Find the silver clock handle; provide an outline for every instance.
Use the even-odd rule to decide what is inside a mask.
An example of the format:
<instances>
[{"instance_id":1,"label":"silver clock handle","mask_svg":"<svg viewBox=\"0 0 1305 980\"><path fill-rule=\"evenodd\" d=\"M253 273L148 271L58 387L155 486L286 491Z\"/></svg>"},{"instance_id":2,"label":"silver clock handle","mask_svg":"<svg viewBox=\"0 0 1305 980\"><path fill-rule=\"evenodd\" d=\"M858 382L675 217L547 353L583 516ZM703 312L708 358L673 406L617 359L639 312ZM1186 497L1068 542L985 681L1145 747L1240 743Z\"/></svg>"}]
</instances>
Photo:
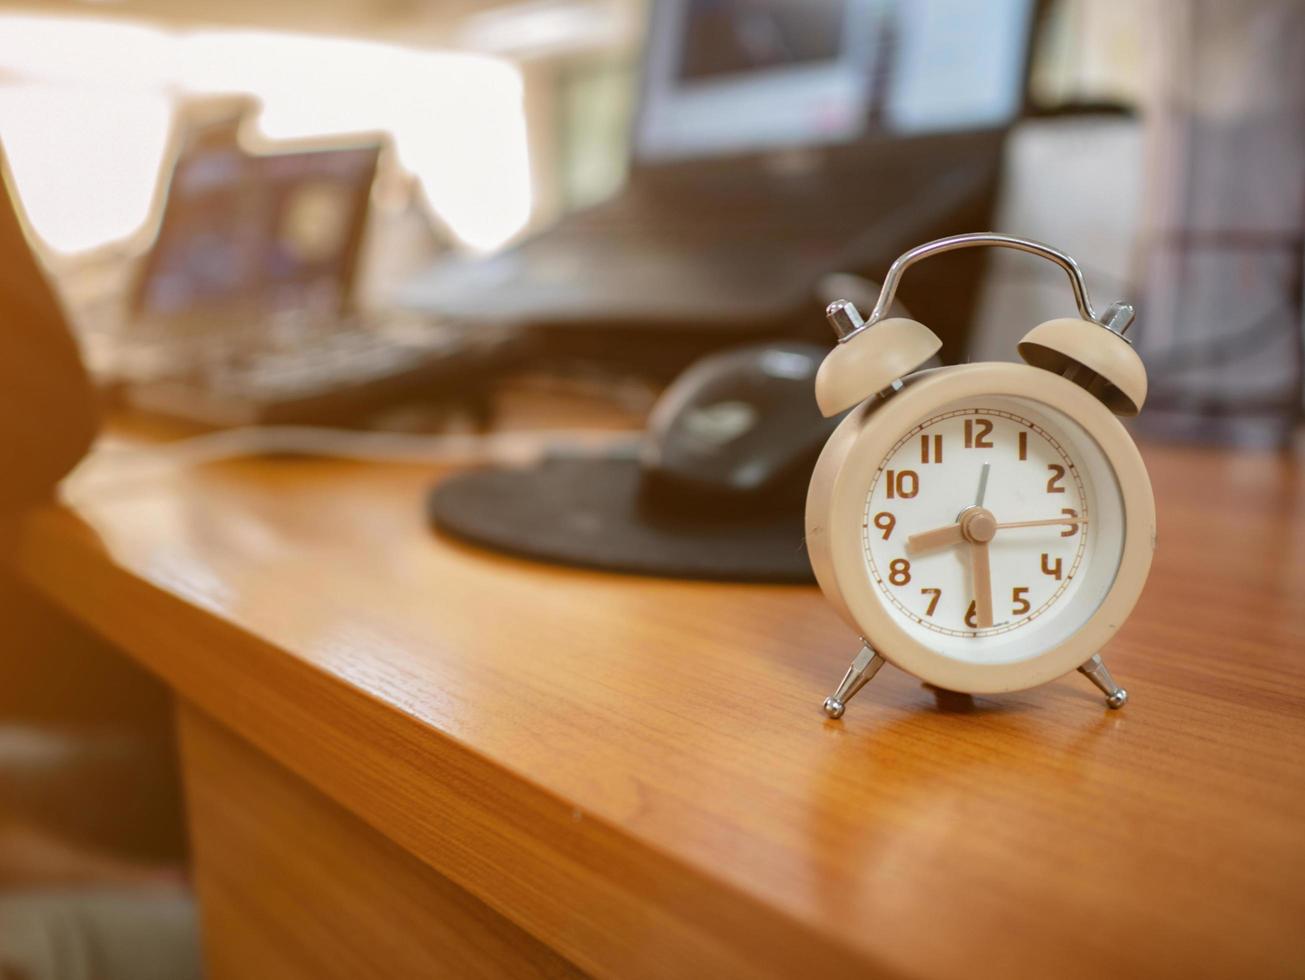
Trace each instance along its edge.
<instances>
[{"instance_id":1,"label":"silver clock handle","mask_svg":"<svg viewBox=\"0 0 1305 980\"><path fill-rule=\"evenodd\" d=\"M886 275L877 301L868 319L839 339L844 340L881 320L891 307L900 281L907 268L925 258L951 251L973 247L1003 247L1034 254L1050 261L1064 269L1069 278L1079 313L1084 318L1122 334L1132 322L1134 311L1129 304L1115 303L1100 317L1093 309L1081 271L1073 258L1058 249L1036 241L995 233L988 232L960 234L941 238L915 247L904 253L893 262Z\"/></svg>"}]
</instances>

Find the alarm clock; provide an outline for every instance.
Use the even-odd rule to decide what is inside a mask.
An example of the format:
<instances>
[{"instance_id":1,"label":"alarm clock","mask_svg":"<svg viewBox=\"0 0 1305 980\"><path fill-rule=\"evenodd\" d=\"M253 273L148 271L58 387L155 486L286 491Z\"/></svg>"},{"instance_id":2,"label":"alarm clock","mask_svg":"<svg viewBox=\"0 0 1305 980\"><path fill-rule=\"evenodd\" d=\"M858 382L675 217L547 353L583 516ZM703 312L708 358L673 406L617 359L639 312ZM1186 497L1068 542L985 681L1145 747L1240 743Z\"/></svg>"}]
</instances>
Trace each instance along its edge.
<instances>
[{"instance_id":1,"label":"alarm clock","mask_svg":"<svg viewBox=\"0 0 1305 980\"><path fill-rule=\"evenodd\" d=\"M1146 399L1146 369L1124 335L1133 318L1132 306L1118 302L1097 315L1076 262L1065 253L1037 242L990 232L942 238L907 251L892 264L867 320L848 301L834 301L826 313L840 340L819 367L815 395L824 416L849 411L825 444L812 476L806 506L806 544L818 584L840 615L861 639L860 651L823 709L830 718L841 718L847 702L888 662L941 689L978 694L1025 690L1077 669L1098 686L1112 709L1128 699L1099 656L1135 605L1149 572L1156 536L1154 497L1142 456L1117 416L1136 415ZM919 321L888 315L901 278L910 266L931 256L968 247L1005 247L1031 253L1059 265L1069 277L1080 317L1049 320L1030 331L1017 346L1024 363L978 363L919 370L942 346L935 334Z\"/></svg>"}]
</instances>

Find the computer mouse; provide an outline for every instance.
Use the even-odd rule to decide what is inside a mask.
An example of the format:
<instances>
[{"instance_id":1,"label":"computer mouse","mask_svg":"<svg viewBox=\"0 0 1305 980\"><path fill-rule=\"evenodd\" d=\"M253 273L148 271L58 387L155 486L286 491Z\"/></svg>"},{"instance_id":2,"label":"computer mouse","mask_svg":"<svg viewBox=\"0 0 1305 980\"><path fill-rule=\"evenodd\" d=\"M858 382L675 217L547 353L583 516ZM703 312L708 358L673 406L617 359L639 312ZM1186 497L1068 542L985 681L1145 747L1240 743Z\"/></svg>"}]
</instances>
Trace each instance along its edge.
<instances>
[{"instance_id":1,"label":"computer mouse","mask_svg":"<svg viewBox=\"0 0 1305 980\"><path fill-rule=\"evenodd\" d=\"M800 507L817 456L839 420L823 418L814 399L814 377L828 350L815 344L782 341L742 346L709 355L690 366L666 390L652 410L641 457L645 499L661 506L686 510L711 502L734 506Z\"/></svg>"}]
</instances>

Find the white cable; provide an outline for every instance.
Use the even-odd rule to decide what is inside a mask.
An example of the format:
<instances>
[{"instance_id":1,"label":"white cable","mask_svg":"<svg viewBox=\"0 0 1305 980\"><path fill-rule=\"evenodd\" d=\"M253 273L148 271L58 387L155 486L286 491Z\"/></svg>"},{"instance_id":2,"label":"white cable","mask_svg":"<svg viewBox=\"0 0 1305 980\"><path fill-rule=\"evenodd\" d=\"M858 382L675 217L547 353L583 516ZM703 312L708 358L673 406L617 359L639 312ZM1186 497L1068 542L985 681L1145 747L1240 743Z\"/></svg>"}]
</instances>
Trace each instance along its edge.
<instances>
[{"instance_id":1,"label":"white cable","mask_svg":"<svg viewBox=\"0 0 1305 980\"><path fill-rule=\"evenodd\" d=\"M526 465L551 453L586 454L633 448L639 442L639 433L628 430L567 429L483 434L429 435L298 426L269 426L236 428L142 448L105 446L90 454L64 482L64 499L83 496L108 484L165 476L176 469L227 460L267 455L292 455L364 461L453 465L497 464Z\"/></svg>"}]
</instances>

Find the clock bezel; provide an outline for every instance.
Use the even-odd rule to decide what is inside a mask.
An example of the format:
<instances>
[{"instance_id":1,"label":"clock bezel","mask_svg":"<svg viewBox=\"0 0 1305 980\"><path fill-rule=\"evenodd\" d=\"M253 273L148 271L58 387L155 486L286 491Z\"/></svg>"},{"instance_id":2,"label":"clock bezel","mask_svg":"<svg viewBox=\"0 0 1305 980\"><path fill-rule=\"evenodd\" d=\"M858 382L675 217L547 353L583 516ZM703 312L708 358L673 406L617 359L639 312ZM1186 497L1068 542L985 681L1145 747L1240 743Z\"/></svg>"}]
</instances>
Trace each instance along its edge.
<instances>
[{"instance_id":1,"label":"clock bezel","mask_svg":"<svg viewBox=\"0 0 1305 980\"><path fill-rule=\"evenodd\" d=\"M938 687L972 693L995 693L1032 688L1074 670L1109 643L1137 602L1149 572L1155 541L1155 503L1150 481L1137 447L1120 422L1090 393L1062 377L1040 368L1010 363L983 363L921 371L904 379L904 388L887 399L872 397L852 411L829 439L814 470L807 501L806 530L808 551L819 585L841 614L884 659ZM904 432L945 405L983 396L1010 396L1038 402L1069 416L1097 443L1116 476L1121 493L1125 530L1119 569L1103 601L1083 626L1065 641L1025 660L997 664L966 663L939 653L910 635L894 619L874 591L865 562L860 533L866 493L875 472ZM829 534L831 528L846 529L845 533Z\"/></svg>"}]
</instances>

